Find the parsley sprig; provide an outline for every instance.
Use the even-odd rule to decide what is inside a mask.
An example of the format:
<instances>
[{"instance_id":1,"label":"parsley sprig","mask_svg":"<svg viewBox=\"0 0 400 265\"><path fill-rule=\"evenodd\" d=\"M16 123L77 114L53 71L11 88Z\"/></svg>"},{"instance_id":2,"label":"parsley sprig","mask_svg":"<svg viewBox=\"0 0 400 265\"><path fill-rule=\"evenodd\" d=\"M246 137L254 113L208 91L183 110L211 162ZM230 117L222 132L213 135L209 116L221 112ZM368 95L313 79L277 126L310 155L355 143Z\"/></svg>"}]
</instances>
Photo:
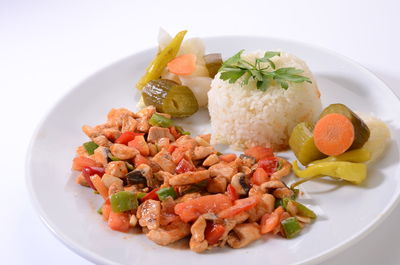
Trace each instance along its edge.
<instances>
[{"instance_id":1,"label":"parsley sprig","mask_svg":"<svg viewBox=\"0 0 400 265\"><path fill-rule=\"evenodd\" d=\"M244 76L241 82L241 85L247 85L250 79L256 80L257 89L263 91L267 90L273 80L280 84L283 89L288 89L289 85L289 82L299 83L303 82L307 82L311 83L311 80L307 77L300 75L304 71L293 67L280 68L276 69L276 64L270 59L275 56L280 56L280 52L267 51L262 58L257 58L254 64L247 61L241 58L241 54L245 51L242 50L224 62L219 70L221 72L220 79L229 81L229 83L235 83L240 77ZM266 67L263 63L268 63Z\"/></svg>"}]
</instances>

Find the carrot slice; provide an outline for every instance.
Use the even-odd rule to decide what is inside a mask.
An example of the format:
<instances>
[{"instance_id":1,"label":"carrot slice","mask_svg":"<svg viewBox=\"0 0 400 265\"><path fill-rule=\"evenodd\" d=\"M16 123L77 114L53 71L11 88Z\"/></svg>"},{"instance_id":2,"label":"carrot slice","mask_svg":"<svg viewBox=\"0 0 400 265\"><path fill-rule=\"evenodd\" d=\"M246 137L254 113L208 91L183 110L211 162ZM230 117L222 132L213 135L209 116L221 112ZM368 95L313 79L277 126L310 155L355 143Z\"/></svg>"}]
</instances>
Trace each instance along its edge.
<instances>
[{"instance_id":1,"label":"carrot slice","mask_svg":"<svg viewBox=\"0 0 400 265\"><path fill-rule=\"evenodd\" d=\"M231 200L228 196L221 194L217 194L213 195L206 195L177 204L174 208L175 214L179 215L182 221L187 222L195 220L201 215L205 213L211 212L216 214L220 212L225 209L229 208L232 204Z\"/></svg>"},{"instance_id":2,"label":"carrot slice","mask_svg":"<svg viewBox=\"0 0 400 265\"><path fill-rule=\"evenodd\" d=\"M127 213L118 213L114 212L111 210L109 214L108 222L108 226L113 230L114 230L122 232L127 232L129 229L130 224L129 223L129 214Z\"/></svg>"},{"instance_id":3,"label":"carrot slice","mask_svg":"<svg viewBox=\"0 0 400 265\"><path fill-rule=\"evenodd\" d=\"M104 199L105 200L109 199L108 198L108 190L106 186L105 186L101 180L101 178L96 174L92 176L90 176L90 180L91 180L96 189Z\"/></svg>"},{"instance_id":4,"label":"carrot slice","mask_svg":"<svg viewBox=\"0 0 400 265\"><path fill-rule=\"evenodd\" d=\"M73 163L72 168L74 170L82 171L84 167L98 167L103 166L94 160L87 157L82 156L78 156L73 159Z\"/></svg>"},{"instance_id":5,"label":"carrot slice","mask_svg":"<svg viewBox=\"0 0 400 265\"><path fill-rule=\"evenodd\" d=\"M282 206L280 206L274 210L271 214L267 213L261 218L260 229L261 234L265 234L270 232L274 230L277 226L279 226L281 216L284 212L284 210Z\"/></svg>"},{"instance_id":6,"label":"carrot slice","mask_svg":"<svg viewBox=\"0 0 400 265\"><path fill-rule=\"evenodd\" d=\"M220 212L218 215L219 218L231 218L240 213L250 209L257 205L260 200L261 199L257 196L252 196L244 199L240 199L235 201L234 205Z\"/></svg>"},{"instance_id":7,"label":"carrot slice","mask_svg":"<svg viewBox=\"0 0 400 265\"><path fill-rule=\"evenodd\" d=\"M319 120L316 124L313 132L314 136L314 141L317 148L323 153L327 155L334 156L340 155L349 149L352 144L354 140L355 135L354 131L354 127L352 123L346 116L336 113L332 113L325 116Z\"/></svg>"},{"instance_id":8,"label":"carrot slice","mask_svg":"<svg viewBox=\"0 0 400 265\"><path fill-rule=\"evenodd\" d=\"M196 56L193 54L184 54L179 56L178 56L167 64L167 65L169 72L173 73L177 75L189 75L193 73L195 71L196 67Z\"/></svg>"},{"instance_id":9,"label":"carrot slice","mask_svg":"<svg viewBox=\"0 0 400 265\"><path fill-rule=\"evenodd\" d=\"M111 207L110 203L104 203L102 207L102 213L103 219L104 221L108 221L110 215L111 209Z\"/></svg>"}]
</instances>

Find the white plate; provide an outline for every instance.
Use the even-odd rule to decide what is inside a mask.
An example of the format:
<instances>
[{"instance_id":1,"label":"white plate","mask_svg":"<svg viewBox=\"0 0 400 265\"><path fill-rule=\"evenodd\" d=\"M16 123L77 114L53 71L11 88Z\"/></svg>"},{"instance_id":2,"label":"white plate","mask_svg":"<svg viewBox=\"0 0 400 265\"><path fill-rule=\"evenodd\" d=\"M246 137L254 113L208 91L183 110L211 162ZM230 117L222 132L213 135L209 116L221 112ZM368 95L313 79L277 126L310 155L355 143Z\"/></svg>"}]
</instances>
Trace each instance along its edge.
<instances>
[{"instance_id":1,"label":"white plate","mask_svg":"<svg viewBox=\"0 0 400 265\"><path fill-rule=\"evenodd\" d=\"M354 110L373 113L388 123L392 133L392 140L384 156L370 169L368 178L362 186L345 185L341 186L322 181L303 184L302 189L307 193L300 200L315 210L319 216L316 222L305 229L299 237L289 240L268 236L243 249L235 250L227 248L200 255L189 251L168 247L161 247L148 240L144 235L125 234L111 231L96 211L102 201L88 189L75 184L74 178L77 174L71 172L71 163L76 147L87 139L80 129L83 124L95 125L104 122L108 110L114 107L124 107L135 109L139 94L134 85L155 53L155 49L148 50L135 54L104 69L82 82L58 102L42 122L33 138L27 161L27 181L33 202L40 216L49 229L64 243L70 248L87 259L100 264L165 264L184 265L205 263L214 264L258 264L283 264L316 263L338 252L358 240L382 221L388 214L398 200L400 191L399 152L400 104L390 89L368 71L348 59L324 49L301 43L284 40L256 37L219 37L205 39L207 52L222 52L223 56L227 57L244 48L248 50L263 49L267 50L282 49L298 56L306 61L316 76L322 95L323 105L339 102L346 104ZM191 118L181 123L195 134L210 131L207 112L202 111Z\"/></svg>"}]
</instances>

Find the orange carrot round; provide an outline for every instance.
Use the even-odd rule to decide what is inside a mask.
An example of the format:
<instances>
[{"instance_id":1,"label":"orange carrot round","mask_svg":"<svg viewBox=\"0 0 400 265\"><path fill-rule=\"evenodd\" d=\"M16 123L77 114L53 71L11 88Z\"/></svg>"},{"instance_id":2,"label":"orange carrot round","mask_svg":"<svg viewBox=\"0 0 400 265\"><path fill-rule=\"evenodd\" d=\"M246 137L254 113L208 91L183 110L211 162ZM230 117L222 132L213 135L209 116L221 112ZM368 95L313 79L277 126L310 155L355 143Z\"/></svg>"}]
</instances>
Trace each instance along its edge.
<instances>
[{"instance_id":1,"label":"orange carrot round","mask_svg":"<svg viewBox=\"0 0 400 265\"><path fill-rule=\"evenodd\" d=\"M354 140L355 135L354 130L354 126L348 118L343 115L335 113L332 113L325 116L318 121L315 126L314 131L314 141L317 148L323 153L327 155L334 156L340 155L349 149L352 144Z\"/></svg>"},{"instance_id":2,"label":"orange carrot round","mask_svg":"<svg viewBox=\"0 0 400 265\"><path fill-rule=\"evenodd\" d=\"M196 56L193 54L185 54L178 56L169 62L167 65L168 71L177 75L189 75L193 73L195 71L196 67Z\"/></svg>"}]
</instances>

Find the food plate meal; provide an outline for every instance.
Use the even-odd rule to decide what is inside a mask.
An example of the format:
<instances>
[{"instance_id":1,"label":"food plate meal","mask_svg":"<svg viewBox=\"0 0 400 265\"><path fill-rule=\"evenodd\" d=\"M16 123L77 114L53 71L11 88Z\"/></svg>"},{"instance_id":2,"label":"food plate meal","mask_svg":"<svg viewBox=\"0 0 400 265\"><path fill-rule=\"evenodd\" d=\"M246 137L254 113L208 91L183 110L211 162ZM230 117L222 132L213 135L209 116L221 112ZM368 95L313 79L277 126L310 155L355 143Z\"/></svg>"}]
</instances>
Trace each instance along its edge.
<instances>
[{"instance_id":1,"label":"food plate meal","mask_svg":"<svg viewBox=\"0 0 400 265\"><path fill-rule=\"evenodd\" d=\"M399 197L398 172L398 136L392 131L399 127L398 101L388 88L367 71L341 57L311 46L285 41L260 38L243 38L185 39L186 31L181 31L173 37L161 30L157 52L151 50L127 59L99 73L81 85L58 104L39 130L33 143L28 163L28 184L41 216L51 229L70 247L93 261L108 264L154 264L172 259L178 264L207 261L236 264L244 258L255 265L261 262L280 264L315 262L333 254L361 237L387 215ZM68 168L66 160L72 161L72 171ZM62 150L53 151L58 141ZM81 108L72 110L70 103Z\"/></svg>"}]
</instances>

